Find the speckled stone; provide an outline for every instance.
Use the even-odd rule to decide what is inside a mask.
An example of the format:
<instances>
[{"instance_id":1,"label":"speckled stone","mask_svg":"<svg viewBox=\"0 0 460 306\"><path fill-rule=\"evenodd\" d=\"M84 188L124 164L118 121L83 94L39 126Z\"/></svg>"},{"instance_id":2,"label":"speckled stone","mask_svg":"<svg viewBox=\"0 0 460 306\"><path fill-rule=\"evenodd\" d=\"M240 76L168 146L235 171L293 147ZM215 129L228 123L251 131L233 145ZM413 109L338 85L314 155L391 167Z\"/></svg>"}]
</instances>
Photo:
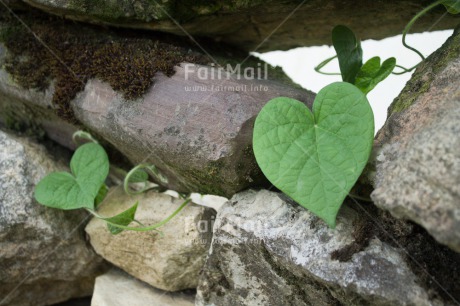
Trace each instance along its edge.
<instances>
[{"instance_id":1,"label":"speckled stone","mask_svg":"<svg viewBox=\"0 0 460 306\"><path fill-rule=\"evenodd\" d=\"M221 306L254 305L431 305L439 302L429 300L427 291L417 284L417 278L405 262L400 251L374 237L365 249L353 255L350 261L343 262L331 259L331 253L348 245L353 241L353 232L354 224L359 217L355 211L347 207L343 207L338 216L336 230L330 229L319 219L298 205L288 203L281 199L277 192L261 191L249 191L237 194L219 211L215 222L212 246L199 284L196 305L217 305Z\"/></svg>"},{"instance_id":2,"label":"speckled stone","mask_svg":"<svg viewBox=\"0 0 460 306\"><path fill-rule=\"evenodd\" d=\"M377 135L375 143L376 159L376 169L374 181L375 189L371 196L377 206L382 209L387 210L396 217L411 220L421 225L438 241L460 253L460 31L458 31L437 51L421 64L400 95L390 107L390 113L387 122Z\"/></svg>"},{"instance_id":3,"label":"speckled stone","mask_svg":"<svg viewBox=\"0 0 460 306\"><path fill-rule=\"evenodd\" d=\"M96 275L103 273L105 265L101 257L97 256L85 240L83 228L88 216L84 211L64 211L45 207L37 203L33 197L34 186L49 172L65 170L65 166L51 158L44 147L24 138L18 138L0 131L0 305L31 306L51 305L71 298L91 295Z\"/></svg>"}]
</instances>

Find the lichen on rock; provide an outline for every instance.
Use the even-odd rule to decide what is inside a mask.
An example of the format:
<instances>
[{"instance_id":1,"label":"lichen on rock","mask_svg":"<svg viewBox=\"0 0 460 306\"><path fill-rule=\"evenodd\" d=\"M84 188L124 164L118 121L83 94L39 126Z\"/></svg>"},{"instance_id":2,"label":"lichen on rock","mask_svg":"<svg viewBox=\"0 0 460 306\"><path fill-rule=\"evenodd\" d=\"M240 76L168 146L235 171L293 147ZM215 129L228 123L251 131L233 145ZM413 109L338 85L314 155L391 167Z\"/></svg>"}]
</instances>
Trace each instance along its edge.
<instances>
[{"instance_id":1,"label":"lichen on rock","mask_svg":"<svg viewBox=\"0 0 460 306\"><path fill-rule=\"evenodd\" d=\"M107 266L88 245L84 237L83 227L88 215L82 211L60 211L39 205L33 198L34 187L48 172L64 170L65 166L50 155L44 147L27 138L20 138L0 131L0 297L0 305L35 306L49 305L64 301L70 298L85 296L91 294L95 278L99 274L103 273Z\"/></svg>"},{"instance_id":2,"label":"lichen on rock","mask_svg":"<svg viewBox=\"0 0 460 306\"><path fill-rule=\"evenodd\" d=\"M376 155L375 159L376 169L372 198L378 207L388 211L396 217L411 220L421 225L438 241L448 246L455 251L460 252L460 187L460 137L460 89L460 27L445 44L422 63L404 89L389 109L389 116L384 126L377 134L374 147Z\"/></svg>"},{"instance_id":3,"label":"lichen on rock","mask_svg":"<svg viewBox=\"0 0 460 306\"><path fill-rule=\"evenodd\" d=\"M411 78L398 96L392 103L388 109L389 115L403 111L412 105L420 95L425 94L430 88L431 84L436 77L436 76L440 74L452 60L460 56L460 35L454 33L460 32L460 27L458 27L450 38L446 41L442 47L427 58L427 60L421 62L415 71Z\"/></svg>"},{"instance_id":4,"label":"lichen on rock","mask_svg":"<svg viewBox=\"0 0 460 306\"><path fill-rule=\"evenodd\" d=\"M396 220L389 215L381 214L374 207L365 213L358 207L347 203L339 213L336 230L329 229L319 218L277 193L264 190L257 191L249 190L235 195L218 212L214 226L213 240L206 264L201 275L196 305L357 305L425 305L452 304L459 298L458 273L455 269L460 261L454 252L436 243L419 227ZM346 250L347 256L337 257L339 250ZM349 247L357 244L355 250Z\"/></svg>"}]
</instances>

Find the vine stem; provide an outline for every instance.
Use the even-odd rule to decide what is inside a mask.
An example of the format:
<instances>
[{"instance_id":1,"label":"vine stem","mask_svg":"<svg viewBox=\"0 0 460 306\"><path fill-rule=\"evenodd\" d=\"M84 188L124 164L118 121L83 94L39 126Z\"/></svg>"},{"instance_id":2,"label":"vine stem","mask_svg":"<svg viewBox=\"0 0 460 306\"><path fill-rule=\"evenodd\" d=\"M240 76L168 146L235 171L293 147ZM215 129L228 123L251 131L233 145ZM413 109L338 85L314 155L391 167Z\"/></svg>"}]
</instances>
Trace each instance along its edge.
<instances>
[{"instance_id":1,"label":"vine stem","mask_svg":"<svg viewBox=\"0 0 460 306\"><path fill-rule=\"evenodd\" d=\"M140 194L147 190L146 185L147 187L147 182L144 182L144 188L138 191L132 191L129 186L129 180L132 175L138 170L145 167L145 165L144 164L140 164L133 168L127 173L123 182L123 185L125 193L129 195L135 195Z\"/></svg>"},{"instance_id":2,"label":"vine stem","mask_svg":"<svg viewBox=\"0 0 460 306\"><path fill-rule=\"evenodd\" d=\"M90 133L80 130L77 131L73 133L75 134L72 135L72 139L75 144L78 145L77 138L81 138L84 139L89 140L97 144L99 144L97 140L95 138L94 139Z\"/></svg>"},{"instance_id":3,"label":"vine stem","mask_svg":"<svg viewBox=\"0 0 460 306\"><path fill-rule=\"evenodd\" d=\"M166 180L162 175L161 173L156 173L152 170L150 165L146 164L139 164L128 172L125 177L123 184L124 190L128 195L135 195L140 194L150 189L156 188L157 187L147 188L147 181L144 182L144 188L138 191L132 191L129 186L130 179L133 174L138 170L144 169L151 173L154 176L159 180L163 182L167 181Z\"/></svg>"},{"instance_id":4,"label":"vine stem","mask_svg":"<svg viewBox=\"0 0 460 306\"><path fill-rule=\"evenodd\" d=\"M99 219L106 221L109 224L115 227L120 228L126 230L130 230L134 231L143 232L147 231L154 230L164 225L177 215L177 214L185 208L187 204L191 202L190 198L183 202L179 208L175 210L172 214L160 222L150 226L144 227L133 227L125 226L114 223L107 220L107 218L103 217L93 210L87 209L91 214Z\"/></svg>"},{"instance_id":5,"label":"vine stem","mask_svg":"<svg viewBox=\"0 0 460 306\"><path fill-rule=\"evenodd\" d=\"M429 11L435 7L446 1L444 0L439 0L434 2L418 13L411 19L404 29L402 34L402 42L403 46L419 55L421 57L422 61L425 60L425 56L418 50L416 48L412 47L406 43L406 36L414 24L418 19L424 15ZM404 74L405 73L410 72L416 68L420 63L417 63L416 65L410 68L406 68L402 66L398 65L395 66L397 67L403 70L404 71L398 72L393 72L393 74L398 75Z\"/></svg>"},{"instance_id":6,"label":"vine stem","mask_svg":"<svg viewBox=\"0 0 460 306\"><path fill-rule=\"evenodd\" d=\"M320 70L327 65L330 62L334 59L337 58L337 55L335 55L331 57L326 59L320 63L315 67L314 66L314 70L318 73L325 75L341 75L341 73L338 73L324 72Z\"/></svg>"}]
</instances>

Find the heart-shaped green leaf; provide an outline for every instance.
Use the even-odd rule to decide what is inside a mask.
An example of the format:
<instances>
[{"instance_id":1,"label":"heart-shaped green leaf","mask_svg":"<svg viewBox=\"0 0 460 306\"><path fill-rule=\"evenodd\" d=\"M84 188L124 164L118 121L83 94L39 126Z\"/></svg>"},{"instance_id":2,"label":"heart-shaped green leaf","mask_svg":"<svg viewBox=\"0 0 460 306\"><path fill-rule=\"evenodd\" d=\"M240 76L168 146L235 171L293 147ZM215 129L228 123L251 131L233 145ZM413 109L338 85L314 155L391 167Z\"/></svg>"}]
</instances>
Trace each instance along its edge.
<instances>
[{"instance_id":1,"label":"heart-shaped green leaf","mask_svg":"<svg viewBox=\"0 0 460 306\"><path fill-rule=\"evenodd\" d=\"M460 0L446 0L441 3L446 7L446 8L449 13L454 14L459 14L460 12Z\"/></svg>"},{"instance_id":2,"label":"heart-shaped green leaf","mask_svg":"<svg viewBox=\"0 0 460 306\"><path fill-rule=\"evenodd\" d=\"M123 231L124 229L116 226L116 225L127 226L132 222L134 221L136 211L138 206L138 202L136 202L133 206L119 214L115 216L107 218L102 218L102 220L104 220L109 223L107 223L108 228L111 233L115 235Z\"/></svg>"},{"instance_id":3,"label":"heart-shaped green leaf","mask_svg":"<svg viewBox=\"0 0 460 306\"><path fill-rule=\"evenodd\" d=\"M373 144L374 122L372 110L364 94L352 84L340 82L328 85L319 92L313 104L313 113L302 103L293 99L281 97L269 101L260 112L255 122L253 140L253 147L256 159L264 174L273 184L300 204L324 220L330 227L334 228L337 213L344 199L357 180L367 162Z\"/></svg>"},{"instance_id":4,"label":"heart-shaped green leaf","mask_svg":"<svg viewBox=\"0 0 460 306\"><path fill-rule=\"evenodd\" d=\"M342 76L343 81L349 83L354 84L356 76L358 72L362 65L362 53L363 53L360 42L349 28L343 25L335 26L332 32L332 42L337 54L340 69Z\"/></svg>"},{"instance_id":5,"label":"heart-shaped green leaf","mask_svg":"<svg viewBox=\"0 0 460 306\"><path fill-rule=\"evenodd\" d=\"M376 85L390 75L394 68L396 64L396 59L392 57L386 60L380 66L380 57L373 57L364 64L356 75L355 86L359 88L362 92L366 94L372 90Z\"/></svg>"},{"instance_id":6,"label":"heart-shaped green leaf","mask_svg":"<svg viewBox=\"0 0 460 306\"><path fill-rule=\"evenodd\" d=\"M63 172L51 173L40 181L35 188L35 199L41 204L46 206L68 210L82 208L86 208L93 209L96 197L109 172L109 163L107 155L105 151L100 145L93 143L87 143L77 149L72 158L70 165L72 173Z\"/></svg>"}]
</instances>

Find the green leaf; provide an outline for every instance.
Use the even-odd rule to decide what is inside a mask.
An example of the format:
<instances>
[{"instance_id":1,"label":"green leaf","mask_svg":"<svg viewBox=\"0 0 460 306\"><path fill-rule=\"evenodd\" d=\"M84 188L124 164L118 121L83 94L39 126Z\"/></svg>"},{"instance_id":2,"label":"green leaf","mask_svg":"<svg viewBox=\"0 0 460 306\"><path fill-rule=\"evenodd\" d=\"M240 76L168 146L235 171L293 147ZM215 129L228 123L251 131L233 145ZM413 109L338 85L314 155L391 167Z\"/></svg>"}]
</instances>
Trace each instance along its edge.
<instances>
[{"instance_id":1,"label":"green leaf","mask_svg":"<svg viewBox=\"0 0 460 306\"><path fill-rule=\"evenodd\" d=\"M260 112L255 122L253 138L253 147L256 159L263 172L270 182L297 202L324 220L330 227L334 228L337 213L344 199L357 180L367 162L372 148L374 132L374 120L372 110L365 96L357 87L348 83L339 82L328 85L319 92L314 102L312 112L302 103L294 99L279 97L268 102Z\"/></svg>"},{"instance_id":2,"label":"green leaf","mask_svg":"<svg viewBox=\"0 0 460 306\"><path fill-rule=\"evenodd\" d=\"M373 57L366 62L361 68L358 73L356 77L355 84L362 92L366 94L372 90L378 83L382 81L389 76L395 67L396 63L396 59L392 57L386 60L380 66L380 57Z\"/></svg>"},{"instance_id":3,"label":"green leaf","mask_svg":"<svg viewBox=\"0 0 460 306\"><path fill-rule=\"evenodd\" d=\"M460 0L446 0L441 3L445 6L445 7L449 13L454 14L459 14L460 12Z\"/></svg>"},{"instance_id":4,"label":"green leaf","mask_svg":"<svg viewBox=\"0 0 460 306\"><path fill-rule=\"evenodd\" d=\"M142 183L147 181L149 177L148 174L148 173L141 169L137 169L130 175L128 179L128 183Z\"/></svg>"},{"instance_id":5,"label":"green leaf","mask_svg":"<svg viewBox=\"0 0 460 306\"><path fill-rule=\"evenodd\" d=\"M89 188L92 192L91 193L97 194L101 185L105 180L109 172L109 164L108 157L102 146L94 143L88 143L78 148L72 158L70 163L70 167L72 172L82 186Z\"/></svg>"},{"instance_id":6,"label":"green leaf","mask_svg":"<svg viewBox=\"0 0 460 306\"><path fill-rule=\"evenodd\" d=\"M107 155L105 151L100 145L93 143L88 143L78 148L72 158L70 165L72 173L64 172L51 173L40 181L35 188L35 198L40 204L51 207L67 210L82 208L86 208L93 209L96 197L109 172L109 163Z\"/></svg>"},{"instance_id":7,"label":"green leaf","mask_svg":"<svg viewBox=\"0 0 460 306\"><path fill-rule=\"evenodd\" d=\"M97 208L102 202L105 198L107 194L109 189L107 186L108 185L103 184L99 190L97 195L94 201L94 207L96 207Z\"/></svg>"},{"instance_id":8,"label":"green leaf","mask_svg":"<svg viewBox=\"0 0 460 306\"><path fill-rule=\"evenodd\" d=\"M110 232L115 235L116 234L121 233L124 229L120 228L115 225L127 226L132 222L134 221L135 214L138 206L138 202L136 202L133 206L119 214L115 216L108 218L100 218L103 220L107 222L108 222L107 225Z\"/></svg>"},{"instance_id":9,"label":"green leaf","mask_svg":"<svg viewBox=\"0 0 460 306\"><path fill-rule=\"evenodd\" d=\"M332 41L338 57L340 70L341 72L343 81L349 83L354 84L356 76L358 72L362 65L362 49L359 41L354 34L348 27L341 25L334 27L332 34Z\"/></svg>"}]
</instances>

